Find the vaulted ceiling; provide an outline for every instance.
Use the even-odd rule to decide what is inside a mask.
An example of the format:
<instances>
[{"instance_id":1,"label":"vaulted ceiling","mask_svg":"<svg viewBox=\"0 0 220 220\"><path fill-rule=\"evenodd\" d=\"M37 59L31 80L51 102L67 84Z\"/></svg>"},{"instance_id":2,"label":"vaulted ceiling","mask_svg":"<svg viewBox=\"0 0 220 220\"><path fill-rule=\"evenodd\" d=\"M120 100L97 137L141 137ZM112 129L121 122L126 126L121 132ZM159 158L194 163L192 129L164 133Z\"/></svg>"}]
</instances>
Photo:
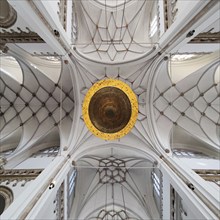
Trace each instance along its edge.
<instances>
[{"instance_id":1,"label":"vaulted ceiling","mask_svg":"<svg viewBox=\"0 0 220 220\"><path fill-rule=\"evenodd\" d=\"M106 1L102 0L82 1L73 1L72 20L73 22L71 40L58 23L58 6L51 3L28 1L17 2L9 1L17 9L17 20L10 29L0 28L2 48L0 74L0 102L1 106L0 121L0 132L1 150L15 149L8 159L13 158L46 142L49 146L60 143L61 149L61 154L66 152L74 157L79 171L77 185L83 194L76 194L77 202L74 208L76 218L105 219L116 216L120 219L127 219L127 215L132 219L150 219L160 216L153 198L151 172L155 165L156 157L163 154L164 150L171 154L172 147L189 148L190 144L177 135L175 139L176 146L173 146L172 134L182 133L190 138L192 147L197 138L204 146L197 146L194 150L208 149L207 152L219 152L220 142L220 118L219 49L216 42L198 42L197 36L204 32L219 33L219 19L215 4L213 14L200 15L201 10L198 5L193 12L199 15L198 22L191 23L192 11L188 19L189 25L182 29L185 22L181 16L185 13L179 4L179 13L172 18L179 24L172 27L166 32L160 28L162 18L160 12L161 6L158 2L141 0L127 1ZM106 141L96 137L89 131L84 122L82 115L82 105L85 95L92 85L98 81L107 78L114 78L122 81L129 85L137 97L139 110L137 120L131 132L122 138L112 141ZM158 16L158 29L155 35L151 36L150 30L155 16ZM197 34L186 37L191 28L195 28ZM54 10L45 12L48 6ZM202 2L201 7L205 7L207 3ZM111 168L105 171L106 166Z\"/></svg>"},{"instance_id":2,"label":"vaulted ceiling","mask_svg":"<svg viewBox=\"0 0 220 220\"><path fill-rule=\"evenodd\" d=\"M154 45L149 37L149 19L145 19L145 15L150 13L153 3L152 1L135 1L107 1L107 3L102 1L75 1L76 12L76 18L78 22L78 26L76 44L76 50L80 55L93 60L99 60L102 62L116 62L132 60L145 55L151 51Z\"/></svg>"},{"instance_id":3,"label":"vaulted ceiling","mask_svg":"<svg viewBox=\"0 0 220 220\"><path fill-rule=\"evenodd\" d=\"M53 138L48 140L48 144L66 144L71 128L73 116L74 104L73 90L71 81L70 70L61 58L52 60L45 58L35 57L33 58L16 46L10 46L10 53L2 56L1 75L0 81L1 83L0 89L1 117L1 150L3 151L15 148L14 155L22 153L22 151L32 148L45 142L45 137L51 133L53 133ZM16 136L16 139L11 137Z\"/></svg>"}]
</instances>

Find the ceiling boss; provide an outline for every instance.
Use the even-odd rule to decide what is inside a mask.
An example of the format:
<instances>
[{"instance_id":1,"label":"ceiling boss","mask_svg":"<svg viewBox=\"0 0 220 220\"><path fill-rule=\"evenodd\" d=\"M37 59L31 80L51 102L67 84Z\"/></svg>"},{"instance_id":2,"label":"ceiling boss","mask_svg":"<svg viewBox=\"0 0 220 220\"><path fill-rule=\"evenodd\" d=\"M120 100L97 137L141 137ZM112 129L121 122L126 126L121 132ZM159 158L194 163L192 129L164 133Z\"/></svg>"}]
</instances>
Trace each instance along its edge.
<instances>
[{"instance_id":1,"label":"ceiling boss","mask_svg":"<svg viewBox=\"0 0 220 220\"><path fill-rule=\"evenodd\" d=\"M129 86L125 83L119 80L111 79L106 79L100 81L96 83L90 88L85 97L83 104L83 115L84 121L89 130L96 136L105 140L111 140L118 139L129 133L129 132L133 127L136 121L138 113L138 104L136 96Z\"/></svg>"}]
</instances>

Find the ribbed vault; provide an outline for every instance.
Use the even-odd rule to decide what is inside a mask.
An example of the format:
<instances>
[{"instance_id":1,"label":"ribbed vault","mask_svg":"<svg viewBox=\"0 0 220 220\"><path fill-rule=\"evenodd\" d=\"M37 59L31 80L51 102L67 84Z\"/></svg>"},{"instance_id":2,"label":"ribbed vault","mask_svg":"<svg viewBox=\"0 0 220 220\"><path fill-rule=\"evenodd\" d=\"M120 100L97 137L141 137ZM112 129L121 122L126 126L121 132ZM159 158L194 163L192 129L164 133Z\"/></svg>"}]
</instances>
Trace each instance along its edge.
<instances>
[{"instance_id":1,"label":"ribbed vault","mask_svg":"<svg viewBox=\"0 0 220 220\"><path fill-rule=\"evenodd\" d=\"M64 63L64 62L61 56L59 59L53 60L31 57L23 52L17 55L20 51L16 46L12 46L10 53L12 64L9 58L7 62L8 71L14 66L15 60L19 65L22 72L22 82L16 80L7 73L5 69L1 69L0 82L1 84L0 89L1 119L0 130L1 134L0 138L1 142L1 152L12 147L17 149L14 152L15 154L30 148L37 144L40 145L44 142L46 137L50 136L50 140L48 139L47 143L56 143L63 145L68 141L68 136L71 129L74 106L74 99L73 90L69 68ZM54 76L55 82L49 78L47 74L52 72L54 67ZM57 80L56 72L58 68L60 72ZM26 56L25 59L22 55ZM47 75L43 72L46 71Z\"/></svg>"},{"instance_id":2,"label":"ribbed vault","mask_svg":"<svg viewBox=\"0 0 220 220\"><path fill-rule=\"evenodd\" d=\"M124 66L107 68L102 65L91 63L91 64L74 60L76 73L79 77L78 85L80 90L80 102L83 103L86 94L93 84L100 80L111 78L119 80L126 83L133 91L137 97L138 103L138 116L135 125L129 134L118 140L116 142L120 141L121 143L125 143L129 146L135 146L139 148L143 147L146 151L150 145L151 139L150 141L148 126L147 122L146 101L146 97L148 76L148 72L153 59L139 64L131 64ZM97 145L103 144L105 142L100 139L95 137L87 128L85 124L83 119L82 112L80 112L80 119L76 133L77 137L74 141L73 153L79 154L83 151Z\"/></svg>"},{"instance_id":3,"label":"ribbed vault","mask_svg":"<svg viewBox=\"0 0 220 220\"><path fill-rule=\"evenodd\" d=\"M219 66L219 61L216 59L189 75L175 84L171 80L168 71L168 62L164 62L162 63L159 71L154 94L154 112L160 139L164 146L169 147L169 142L170 130L175 126L179 126L188 132L219 151L220 143L219 137L220 135L219 130L220 116L220 110L219 106L220 100L219 93L220 95L220 84L215 82L215 77L216 71Z\"/></svg>"},{"instance_id":4,"label":"ribbed vault","mask_svg":"<svg viewBox=\"0 0 220 220\"><path fill-rule=\"evenodd\" d=\"M71 217L81 219L109 219L107 218L114 219L114 217L120 219L148 219L159 218L159 214L162 210L157 210L152 191L153 186L151 178L151 174L154 168L154 161L148 160L139 154L139 157L133 156L132 157L124 155L124 150L116 145L112 144L109 148L102 151L97 150L92 152L87 156L84 156L75 163L78 171L77 183L76 185L77 189L76 194L75 201ZM131 155L132 150L127 150L129 151L127 155Z\"/></svg>"},{"instance_id":5,"label":"ribbed vault","mask_svg":"<svg viewBox=\"0 0 220 220\"><path fill-rule=\"evenodd\" d=\"M74 1L60 1L60 5L52 1L46 5L45 1L23 1L20 6L15 3L19 11L16 22L12 26L10 30L0 30L1 38L0 46L3 45L4 51L1 57L4 62L0 70L0 137L1 151L14 151L9 155L5 155L9 160L26 153L26 157L48 147L60 146L61 151L60 158L67 161L71 160L77 171L75 196L70 216L71 219L86 219L97 220L118 219L123 220L160 219L162 211L161 203L163 187L157 161L164 157L157 141L168 151L174 149L174 145L188 149L196 145L196 150L206 150L208 155L212 155L220 150L220 107L220 87L218 74L219 66L219 59L208 60L202 67L190 71L174 79L170 73L172 62L165 55L171 54L173 48L178 49L179 45L190 40L186 31L192 26L197 24L178 27L184 24L176 14L179 9L181 17L184 11L175 1L170 5L161 1L141 0L118 0L114 1L102 0L76 0ZM135 125L127 135L113 141L105 141L93 135L86 126L82 113L82 105L88 91L96 82L109 78L121 80L131 88L138 100L138 116ZM56 13L67 24L66 10L67 2L71 2L71 13L68 17L70 26L67 32L64 24L59 24L59 19L51 17ZM32 19L34 29L24 18L29 16L29 13L21 14L23 4L37 13L33 16L36 20ZM62 187L63 202L66 198L66 182ZM167 11L172 6L171 21L162 16L169 16ZM66 165L59 164L60 174L64 170ZM47 11L50 6L54 6L52 12ZM74 189L74 177L70 189ZM156 189L153 179L158 181ZM42 25L42 30L37 26L38 23ZM173 27L176 18L177 26ZM64 15L59 11L62 7ZM155 198L155 190L159 196ZM195 11L200 15L199 9ZM183 140L187 137L189 142ZM55 148L56 154L59 148Z\"/></svg>"},{"instance_id":6,"label":"ribbed vault","mask_svg":"<svg viewBox=\"0 0 220 220\"><path fill-rule=\"evenodd\" d=\"M84 57L94 60L99 60L102 62L121 62L134 59L145 55L151 51L154 45L148 34L149 19L145 19L145 14L149 14L152 7L152 1L135 1L75 1L76 12L76 19L78 23L77 36L75 47L76 51Z\"/></svg>"}]
</instances>

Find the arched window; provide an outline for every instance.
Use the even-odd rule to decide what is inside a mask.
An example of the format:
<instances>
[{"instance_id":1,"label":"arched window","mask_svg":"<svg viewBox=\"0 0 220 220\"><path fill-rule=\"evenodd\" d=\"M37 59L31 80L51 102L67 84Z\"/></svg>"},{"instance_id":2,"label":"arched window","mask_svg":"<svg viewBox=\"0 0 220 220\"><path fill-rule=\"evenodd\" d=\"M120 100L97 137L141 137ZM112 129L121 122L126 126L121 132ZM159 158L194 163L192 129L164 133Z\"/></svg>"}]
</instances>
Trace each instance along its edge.
<instances>
[{"instance_id":1,"label":"arched window","mask_svg":"<svg viewBox=\"0 0 220 220\"><path fill-rule=\"evenodd\" d=\"M162 216L162 211L161 213L162 207L162 174L160 170L155 168L154 168L151 173L151 176L153 188L153 194L157 208L161 216Z\"/></svg>"},{"instance_id":2,"label":"arched window","mask_svg":"<svg viewBox=\"0 0 220 220\"><path fill-rule=\"evenodd\" d=\"M60 147L58 146L53 146L55 147L51 147L43 149L38 151L33 154L32 153L32 157L36 158L37 157L56 157L58 154Z\"/></svg>"},{"instance_id":3,"label":"arched window","mask_svg":"<svg viewBox=\"0 0 220 220\"><path fill-rule=\"evenodd\" d=\"M13 202L13 194L11 190L7 187L3 186L0 186L0 215L5 211L3 210L7 209L9 205Z\"/></svg>"},{"instance_id":4,"label":"arched window","mask_svg":"<svg viewBox=\"0 0 220 220\"><path fill-rule=\"evenodd\" d=\"M151 38L155 35L158 30L158 10L157 12L158 8L157 10L158 6L158 2L156 1L155 1L152 7L151 13L150 16L149 36Z\"/></svg>"},{"instance_id":5,"label":"arched window","mask_svg":"<svg viewBox=\"0 0 220 220\"><path fill-rule=\"evenodd\" d=\"M192 158L210 158L209 156L201 152L193 151L191 151L187 149L173 149L173 155L177 157L181 157Z\"/></svg>"},{"instance_id":6,"label":"arched window","mask_svg":"<svg viewBox=\"0 0 220 220\"><path fill-rule=\"evenodd\" d=\"M70 214L71 209L75 195L75 187L76 181L77 171L74 169L73 169L69 172L68 177L68 217Z\"/></svg>"}]
</instances>

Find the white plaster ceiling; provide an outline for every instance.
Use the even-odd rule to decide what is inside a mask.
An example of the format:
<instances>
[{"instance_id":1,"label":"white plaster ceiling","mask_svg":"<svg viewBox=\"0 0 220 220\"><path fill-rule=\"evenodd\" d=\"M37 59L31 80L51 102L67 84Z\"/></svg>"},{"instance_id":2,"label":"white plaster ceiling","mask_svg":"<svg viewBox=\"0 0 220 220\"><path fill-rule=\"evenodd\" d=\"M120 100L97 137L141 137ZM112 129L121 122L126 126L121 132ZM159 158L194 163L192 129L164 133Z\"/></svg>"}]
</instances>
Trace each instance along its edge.
<instances>
[{"instance_id":1,"label":"white plaster ceiling","mask_svg":"<svg viewBox=\"0 0 220 220\"><path fill-rule=\"evenodd\" d=\"M1 109L0 137L2 146L8 150L12 145L15 149L15 155L47 142L59 142L62 148L67 147L70 154L74 156L80 173L77 182L79 189L77 193L84 191L85 195L76 195L77 200L75 204L76 216L82 218L88 217L92 218L101 217L104 203L106 212L111 218L115 211L119 215L125 216L124 207L136 207L127 211L131 219L151 219L159 214L156 210L152 193L152 182L150 176L156 156L161 155L160 150L155 141L154 134L159 139L163 148L170 148L170 132L178 126L197 138L210 150L219 150L219 136L220 110L219 103L220 85L214 79L219 62L217 58L209 60L202 66L190 72L174 81L170 77L168 66L175 64L168 61L159 61L159 54L152 58L138 60L153 49L154 43L149 37L149 22L146 18L152 7L152 1L100 1L74 1L77 20L77 37L73 46L75 50L80 56L76 58L72 52L67 63L64 57L59 57L58 61L45 59L45 46L51 48L48 43L37 48L36 45L9 45L9 56L13 57L20 66L23 82L17 81L3 71L1 71L0 87L1 95L0 99ZM137 96L139 107L138 118L136 124L129 134L119 140L105 141L94 136L87 128L83 120L81 108L86 92L95 82L107 78L113 78L121 80L128 84ZM130 169L128 180L122 183L116 183L113 188L117 194L115 201L108 197L112 192L111 183L99 184L99 164L101 160L116 161L127 164L123 169L138 166L142 169ZM149 124L150 119L155 126L154 132ZM126 191L126 204L124 203L122 193ZM197 52L190 47L190 51L184 47L184 51ZM178 74L177 69L173 69L172 74ZM180 67L184 62L174 63ZM155 87L148 86L156 81ZM217 48L213 48L207 52L213 52ZM193 60L187 64L194 66ZM107 202L101 203L105 197ZM113 209L113 201L117 203ZM149 111L153 109L153 116ZM90 168L81 168L88 165ZM152 95L154 100L149 99ZM153 156L148 158L147 154ZM141 197L147 194L146 198ZM183 140L178 140L183 144ZM108 196L103 197L103 193Z\"/></svg>"},{"instance_id":2,"label":"white plaster ceiling","mask_svg":"<svg viewBox=\"0 0 220 220\"><path fill-rule=\"evenodd\" d=\"M147 114L145 106L146 104L146 99L148 72L149 66L152 61L143 62L143 63L135 65L130 65L115 67L107 68L101 65L96 65L75 61L76 72L79 76L78 80L78 84L80 91L80 105L82 105L85 96L87 91L93 84L99 80L107 78L113 78L121 80L126 83L130 86L137 96L139 105L139 109L137 121L134 127L129 134L119 140L112 141L114 142L123 144L126 143L128 146L141 149L141 148L147 150L151 145L150 134L147 122ZM87 151L94 146L99 145L104 143L108 143L111 141L105 141L94 136L88 129L85 124L83 120L82 113L80 107L80 119L76 133L77 133L77 137L74 141L74 146L73 151L77 154L83 151ZM148 145L148 147L145 146Z\"/></svg>"},{"instance_id":3,"label":"white plaster ceiling","mask_svg":"<svg viewBox=\"0 0 220 220\"><path fill-rule=\"evenodd\" d=\"M1 61L7 60L8 70L16 64L17 72L22 74L19 81L12 76L14 69L12 69L9 75L5 68L1 68L0 77L1 84L0 89L1 95L0 99L1 109L0 139L1 143L1 149L7 150L12 145L16 148L15 152L19 153L32 147L41 140L49 134L54 132L54 141L60 136L60 144L65 145L66 144L71 127L74 107L74 100L73 91L69 69L62 59L56 61L47 59L46 60L36 57L31 57L25 52L21 52L19 47L13 46L11 44L9 56L14 58L3 57ZM12 134L18 138L15 139L11 138ZM17 136L19 130L20 137ZM60 133L57 137L58 131Z\"/></svg>"},{"instance_id":4,"label":"white plaster ceiling","mask_svg":"<svg viewBox=\"0 0 220 220\"><path fill-rule=\"evenodd\" d=\"M78 22L77 38L74 46L77 52L84 57L101 62L120 62L140 57L147 54L152 50L154 45L148 35L149 20L145 18L145 14L150 13L150 9L152 6L152 1L133 0L135 1L75 1L76 13L77 22ZM104 2L104 5L100 4Z\"/></svg>"},{"instance_id":5,"label":"white plaster ceiling","mask_svg":"<svg viewBox=\"0 0 220 220\"><path fill-rule=\"evenodd\" d=\"M219 65L219 60L217 56L213 61L187 76L176 83L171 80L168 69L168 62L163 63L160 68L155 90L154 99L154 109L156 121L161 141L169 148L169 133L173 126L179 126L183 128L191 134L202 140L208 144L219 150L220 144L219 124L220 120L219 93L220 84L215 82L215 78L216 70Z\"/></svg>"},{"instance_id":6,"label":"white plaster ceiling","mask_svg":"<svg viewBox=\"0 0 220 220\"><path fill-rule=\"evenodd\" d=\"M76 166L78 171L77 182L76 186L79 191L76 191L74 207L72 211L74 218L83 219L108 219L103 217L106 215L111 219L123 219L148 219L159 218L159 214L161 210L157 210L152 192L153 192L152 187L151 174L154 164L152 158L149 160L139 153L130 150L130 152L137 156L128 157L124 155L124 150L118 145L111 144L108 149L95 151L91 155L82 157L77 161ZM105 152L105 156L103 156L103 151ZM85 182L85 177L87 181Z\"/></svg>"}]
</instances>

